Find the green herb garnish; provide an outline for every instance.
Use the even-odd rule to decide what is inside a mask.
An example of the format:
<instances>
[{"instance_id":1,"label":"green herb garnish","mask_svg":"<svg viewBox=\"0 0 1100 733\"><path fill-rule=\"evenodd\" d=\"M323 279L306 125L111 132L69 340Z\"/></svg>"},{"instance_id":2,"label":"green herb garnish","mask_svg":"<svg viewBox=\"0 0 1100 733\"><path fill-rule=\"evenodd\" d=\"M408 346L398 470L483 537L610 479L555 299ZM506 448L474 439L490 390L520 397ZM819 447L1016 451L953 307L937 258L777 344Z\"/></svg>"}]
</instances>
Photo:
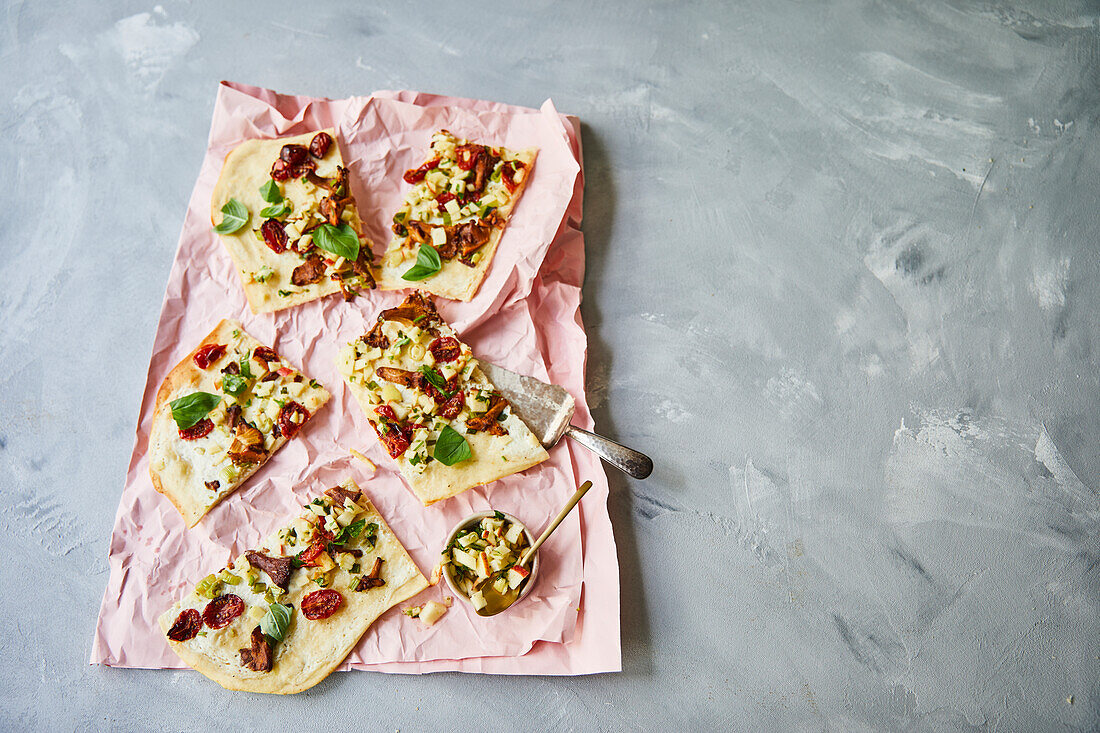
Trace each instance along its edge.
<instances>
[{"instance_id":1,"label":"green herb garnish","mask_svg":"<svg viewBox=\"0 0 1100 733\"><path fill-rule=\"evenodd\" d=\"M279 204L283 202L284 198L277 182L270 178L259 190L264 200L269 203L274 204Z\"/></svg>"},{"instance_id":2,"label":"green herb garnish","mask_svg":"<svg viewBox=\"0 0 1100 733\"><path fill-rule=\"evenodd\" d=\"M279 218L289 213L291 209L289 204L285 201L263 208L260 213L262 217L269 218Z\"/></svg>"},{"instance_id":3,"label":"green herb garnish","mask_svg":"<svg viewBox=\"0 0 1100 733\"><path fill-rule=\"evenodd\" d=\"M181 431L194 426L219 404L222 398L217 395L204 392L196 392L174 400L170 404L173 418Z\"/></svg>"},{"instance_id":4,"label":"green herb garnish","mask_svg":"<svg viewBox=\"0 0 1100 733\"><path fill-rule=\"evenodd\" d=\"M313 232L313 242L320 248L350 261L354 261L358 259L360 248L359 238L352 227L345 223L337 227L327 223L319 226Z\"/></svg>"},{"instance_id":5,"label":"green herb garnish","mask_svg":"<svg viewBox=\"0 0 1100 733\"><path fill-rule=\"evenodd\" d=\"M442 267L442 261L438 252L431 244L425 243L421 245L418 254L416 264L403 274L402 279L408 281L417 281L425 279L437 273Z\"/></svg>"},{"instance_id":6,"label":"green herb garnish","mask_svg":"<svg viewBox=\"0 0 1100 733\"><path fill-rule=\"evenodd\" d=\"M335 544L342 544L354 539L361 533L364 528L366 523L366 519L359 519L344 527L336 535L332 541Z\"/></svg>"},{"instance_id":7,"label":"green herb garnish","mask_svg":"<svg viewBox=\"0 0 1100 733\"><path fill-rule=\"evenodd\" d=\"M419 370L423 374L430 384L442 393L448 400L453 394L447 390L447 381L435 368L426 365L422 365Z\"/></svg>"},{"instance_id":8,"label":"green herb garnish","mask_svg":"<svg viewBox=\"0 0 1100 733\"><path fill-rule=\"evenodd\" d=\"M472 455L472 451L466 439L460 434L448 425L444 427L435 445L433 457L445 465L450 466L469 459Z\"/></svg>"},{"instance_id":9,"label":"green herb garnish","mask_svg":"<svg viewBox=\"0 0 1100 733\"><path fill-rule=\"evenodd\" d=\"M245 206L234 198L231 198L221 209L223 216L222 222L214 227L215 231L220 234L229 234L235 232L243 227L247 223L249 216L249 212Z\"/></svg>"},{"instance_id":10,"label":"green herb garnish","mask_svg":"<svg viewBox=\"0 0 1100 733\"><path fill-rule=\"evenodd\" d=\"M248 381L242 375L228 374L223 375L222 385L223 391L234 396L238 396L248 387Z\"/></svg>"},{"instance_id":11,"label":"green herb garnish","mask_svg":"<svg viewBox=\"0 0 1100 733\"><path fill-rule=\"evenodd\" d=\"M289 606L273 602L269 607L267 613L260 621L260 627L263 633L274 643L282 641L288 629L292 617L293 609Z\"/></svg>"}]
</instances>

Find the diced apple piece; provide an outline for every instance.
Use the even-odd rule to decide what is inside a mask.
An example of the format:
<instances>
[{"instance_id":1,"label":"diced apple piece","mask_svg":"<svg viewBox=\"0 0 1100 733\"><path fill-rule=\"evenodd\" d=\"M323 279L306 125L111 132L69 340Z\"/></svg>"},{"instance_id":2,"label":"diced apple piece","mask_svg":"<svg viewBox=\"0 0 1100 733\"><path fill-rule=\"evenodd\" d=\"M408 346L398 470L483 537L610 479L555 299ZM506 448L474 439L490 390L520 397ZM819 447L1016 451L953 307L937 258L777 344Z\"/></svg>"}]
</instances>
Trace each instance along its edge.
<instances>
[{"instance_id":1,"label":"diced apple piece","mask_svg":"<svg viewBox=\"0 0 1100 733\"><path fill-rule=\"evenodd\" d=\"M452 548L452 555L456 563L464 566L475 572L477 571L477 565L476 558L470 553L458 547Z\"/></svg>"},{"instance_id":2,"label":"diced apple piece","mask_svg":"<svg viewBox=\"0 0 1100 733\"><path fill-rule=\"evenodd\" d=\"M517 545L523 536L523 528L517 524L512 524L505 534L504 538L509 545Z\"/></svg>"},{"instance_id":3,"label":"diced apple piece","mask_svg":"<svg viewBox=\"0 0 1100 733\"><path fill-rule=\"evenodd\" d=\"M440 582L442 575L443 567L442 563L434 568L430 575L430 579L429 580L430 584L434 586Z\"/></svg>"},{"instance_id":4,"label":"diced apple piece","mask_svg":"<svg viewBox=\"0 0 1100 733\"><path fill-rule=\"evenodd\" d=\"M495 572L502 570L506 566L507 562L504 558L494 555L489 562L489 566L492 571Z\"/></svg>"},{"instance_id":5,"label":"diced apple piece","mask_svg":"<svg viewBox=\"0 0 1100 733\"><path fill-rule=\"evenodd\" d=\"M421 609L419 615L420 620L429 626L433 625L447 612L448 608L443 604L433 601L428 601Z\"/></svg>"},{"instance_id":6,"label":"diced apple piece","mask_svg":"<svg viewBox=\"0 0 1100 733\"><path fill-rule=\"evenodd\" d=\"M502 595L508 592L510 586L507 577L502 576L493 581L493 587L496 592Z\"/></svg>"},{"instance_id":7,"label":"diced apple piece","mask_svg":"<svg viewBox=\"0 0 1100 733\"><path fill-rule=\"evenodd\" d=\"M526 568L519 566L514 566L508 571L507 576L508 586L511 590L517 588L530 574Z\"/></svg>"},{"instance_id":8,"label":"diced apple piece","mask_svg":"<svg viewBox=\"0 0 1100 733\"><path fill-rule=\"evenodd\" d=\"M470 532L464 535L463 535L458 538L458 544L462 547L467 548L472 544L478 539L478 535L474 532Z\"/></svg>"},{"instance_id":9,"label":"diced apple piece","mask_svg":"<svg viewBox=\"0 0 1100 733\"><path fill-rule=\"evenodd\" d=\"M483 551L477 556L476 565L476 570L479 579L487 578L492 573L489 563L488 554Z\"/></svg>"},{"instance_id":10,"label":"diced apple piece","mask_svg":"<svg viewBox=\"0 0 1100 733\"><path fill-rule=\"evenodd\" d=\"M469 596L472 604L476 610L480 610L486 607L487 603L482 592L480 591L475 591Z\"/></svg>"}]
</instances>

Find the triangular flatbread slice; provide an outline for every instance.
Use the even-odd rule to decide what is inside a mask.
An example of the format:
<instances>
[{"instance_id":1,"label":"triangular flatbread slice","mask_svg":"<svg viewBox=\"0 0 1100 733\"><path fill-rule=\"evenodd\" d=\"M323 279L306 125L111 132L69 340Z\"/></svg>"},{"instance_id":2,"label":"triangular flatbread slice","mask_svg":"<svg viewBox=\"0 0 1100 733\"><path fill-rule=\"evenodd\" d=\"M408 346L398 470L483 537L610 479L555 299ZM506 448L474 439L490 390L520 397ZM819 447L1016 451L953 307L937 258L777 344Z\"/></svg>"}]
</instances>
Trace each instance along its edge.
<instances>
[{"instance_id":1,"label":"triangular flatbread slice","mask_svg":"<svg viewBox=\"0 0 1100 733\"><path fill-rule=\"evenodd\" d=\"M289 439L296 437L304 424L331 396L320 384L301 373L272 350L246 333L240 323L229 319L221 321L207 337L167 375L157 394L148 451L150 477L157 491L167 496L183 516L188 526L194 526L209 510L248 479Z\"/></svg>"},{"instance_id":2,"label":"triangular flatbread slice","mask_svg":"<svg viewBox=\"0 0 1100 733\"><path fill-rule=\"evenodd\" d=\"M342 348L336 364L389 455L393 458L415 494L426 506L469 489L524 470L549 459L543 447L481 370L469 347L457 339L454 330L442 320L431 301L414 292L400 306L383 311L371 332Z\"/></svg>"},{"instance_id":3,"label":"triangular flatbread slice","mask_svg":"<svg viewBox=\"0 0 1100 733\"><path fill-rule=\"evenodd\" d=\"M474 297L488 270L506 226L532 174L538 150L534 148L518 151L458 139L446 129L434 134L427 161L421 167L405 172L405 181L414 185L393 218L394 237L382 258L377 273L379 288L386 290L417 288L446 298L468 301ZM437 257L441 266L435 274L425 275L425 269L413 270L425 258Z\"/></svg>"},{"instance_id":4,"label":"triangular flatbread slice","mask_svg":"<svg viewBox=\"0 0 1100 733\"><path fill-rule=\"evenodd\" d=\"M290 695L308 689L324 679L344 660L373 622L390 608L420 593L430 584L368 498L349 479L308 504L297 519L233 561L227 568L200 581L192 591L160 617L159 624L173 650L184 662L227 689Z\"/></svg>"},{"instance_id":5,"label":"triangular flatbread slice","mask_svg":"<svg viewBox=\"0 0 1100 733\"><path fill-rule=\"evenodd\" d=\"M274 312L342 291L346 300L362 290L375 287L371 270L372 244L365 236L333 129L284 138L247 140L228 154L213 192L210 218L237 267L248 303L254 313Z\"/></svg>"}]
</instances>

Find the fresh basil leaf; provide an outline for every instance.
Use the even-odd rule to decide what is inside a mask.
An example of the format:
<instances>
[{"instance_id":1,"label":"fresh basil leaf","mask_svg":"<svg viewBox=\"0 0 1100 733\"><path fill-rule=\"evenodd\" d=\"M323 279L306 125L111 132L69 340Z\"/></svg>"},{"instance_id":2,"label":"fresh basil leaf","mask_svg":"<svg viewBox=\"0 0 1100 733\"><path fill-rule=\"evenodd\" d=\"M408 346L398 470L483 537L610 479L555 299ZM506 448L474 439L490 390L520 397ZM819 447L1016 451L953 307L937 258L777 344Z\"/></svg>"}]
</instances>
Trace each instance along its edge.
<instances>
[{"instance_id":1,"label":"fresh basil leaf","mask_svg":"<svg viewBox=\"0 0 1100 733\"><path fill-rule=\"evenodd\" d=\"M290 205L284 201L267 207L266 207L260 211L261 216L265 218L278 218L290 213Z\"/></svg>"},{"instance_id":2,"label":"fresh basil leaf","mask_svg":"<svg viewBox=\"0 0 1100 733\"><path fill-rule=\"evenodd\" d=\"M377 523L372 522L366 526L364 540L366 544L363 548L368 551L373 550L376 542L378 527Z\"/></svg>"},{"instance_id":3,"label":"fresh basil leaf","mask_svg":"<svg viewBox=\"0 0 1100 733\"><path fill-rule=\"evenodd\" d=\"M322 249L351 261L358 260L360 245L358 236L350 225L345 223L338 227L326 223L319 226L313 232L313 242Z\"/></svg>"},{"instance_id":4,"label":"fresh basil leaf","mask_svg":"<svg viewBox=\"0 0 1100 733\"><path fill-rule=\"evenodd\" d=\"M215 231L220 234L229 234L235 232L243 227L247 223L249 216L248 209L240 202L232 197L221 209L223 216L222 222L214 227Z\"/></svg>"},{"instance_id":5,"label":"fresh basil leaf","mask_svg":"<svg viewBox=\"0 0 1100 733\"><path fill-rule=\"evenodd\" d=\"M277 603L269 604L268 611L260 622L261 631L275 643L282 641L287 633L292 617L293 610L290 606Z\"/></svg>"},{"instance_id":6,"label":"fresh basil leaf","mask_svg":"<svg viewBox=\"0 0 1100 733\"><path fill-rule=\"evenodd\" d=\"M437 273L442 267L442 262L438 252L431 244L425 243L420 247L415 265L402 275L402 279L409 281L417 281L425 279Z\"/></svg>"},{"instance_id":7,"label":"fresh basil leaf","mask_svg":"<svg viewBox=\"0 0 1100 733\"><path fill-rule=\"evenodd\" d=\"M243 376L234 374L224 374L222 381L223 391L234 396L238 396L248 387L248 381Z\"/></svg>"},{"instance_id":8,"label":"fresh basil leaf","mask_svg":"<svg viewBox=\"0 0 1100 733\"><path fill-rule=\"evenodd\" d=\"M332 541L335 544L341 544L354 539L358 536L363 529L366 523L366 519L360 519L342 528L340 532L336 535Z\"/></svg>"},{"instance_id":9,"label":"fresh basil leaf","mask_svg":"<svg viewBox=\"0 0 1100 733\"><path fill-rule=\"evenodd\" d=\"M248 357L242 357L239 363L241 376L247 379L252 379L254 376L250 368L250 363Z\"/></svg>"},{"instance_id":10,"label":"fresh basil leaf","mask_svg":"<svg viewBox=\"0 0 1100 733\"><path fill-rule=\"evenodd\" d=\"M448 398L453 395L447 390L447 381L435 368L426 365L422 365L419 370L431 384Z\"/></svg>"},{"instance_id":11,"label":"fresh basil leaf","mask_svg":"<svg viewBox=\"0 0 1100 733\"><path fill-rule=\"evenodd\" d=\"M469 459L472 455L472 451L466 439L460 434L448 425L444 427L435 445L433 457L445 465L450 466Z\"/></svg>"},{"instance_id":12,"label":"fresh basil leaf","mask_svg":"<svg viewBox=\"0 0 1100 733\"><path fill-rule=\"evenodd\" d=\"M205 417L213 409L219 404L222 398L218 395L202 392L196 392L174 400L170 404L173 418L181 431L192 427Z\"/></svg>"},{"instance_id":13,"label":"fresh basil leaf","mask_svg":"<svg viewBox=\"0 0 1100 733\"><path fill-rule=\"evenodd\" d=\"M499 511L495 511L494 515L496 519L501 520L506 520L506 518L503 513Z\"/></svg>"},{"instance_id":14,"label":"fresh basil leaf","mask_svg":"<svg viewBox=\"0 0 1100 733\"><path fill-rule=\"evenodd\" d=\"M284 198L277 182L270 178L259 190L264 200L272 204L279 204L283 202Z\"/></svg>"}]
</instances>

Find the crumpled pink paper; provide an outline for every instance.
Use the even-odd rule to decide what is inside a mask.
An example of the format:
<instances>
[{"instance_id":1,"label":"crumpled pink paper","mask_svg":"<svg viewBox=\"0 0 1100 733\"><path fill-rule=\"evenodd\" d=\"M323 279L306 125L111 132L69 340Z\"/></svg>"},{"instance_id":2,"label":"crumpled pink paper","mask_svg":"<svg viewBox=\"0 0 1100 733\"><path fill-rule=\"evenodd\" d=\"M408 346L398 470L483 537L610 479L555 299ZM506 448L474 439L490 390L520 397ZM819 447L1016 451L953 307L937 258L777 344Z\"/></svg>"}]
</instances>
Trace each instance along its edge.
<instances>
[{"instance_id":1,"label":"crumpled pink paper","mask_svg":"<svg viewBox=\"0 0 1100 733\"><path fill-rule=\"evenodd\" d=\"M437 563L442 543L452 526L469 513L488 508L511 512L540 532L583 479L595 482L585 499L542 548L539 584L522 604L495 618L481 619L460 601L432 628L391 609L370 628L342 668L409 673L451 670L507 674L582 674L620 670L618 566L607 507L607 481L598 457L563 440L540 466L425 509L409 491L337 373L334 360L340 346L364 333L380 309L399 303L404 294L373 291L346 304L337 295L279 313L256 316L249 311L235 269L209 222L210 195L225 155L245 138L291 135L335 125L360 212L378 254L388 242L388 223L404 192L399 173L422 162L433 132L443 126L458 135L511 147L540 147L538 163L480 290L469 304L437 299L440 311L482 359L565 386L578 401L574 425L593 427L583 394L586 339L579 313L585 246L579 229L583 186L578 122L545 103L540 110L402 91L336 100L280 95L269 90L222 82L215 105L207 153L189 204L156 335L133 450L111 540L110 574L97 625L90 662L122 667L171 668L184 666L166 644L155 619L197 581L295 516L303 503L349 474L363 487L426 575ZM223 316L240 319L248 331L327 386L334 398L247 483L190 530L168 500L154 491L148 476L146 444L156 392L165 375ZM442 583L401 606L441 599L450 592ZM348 447L366 453L379 468L375 473L348 455Z\"/></svg>"}]
</instances>

